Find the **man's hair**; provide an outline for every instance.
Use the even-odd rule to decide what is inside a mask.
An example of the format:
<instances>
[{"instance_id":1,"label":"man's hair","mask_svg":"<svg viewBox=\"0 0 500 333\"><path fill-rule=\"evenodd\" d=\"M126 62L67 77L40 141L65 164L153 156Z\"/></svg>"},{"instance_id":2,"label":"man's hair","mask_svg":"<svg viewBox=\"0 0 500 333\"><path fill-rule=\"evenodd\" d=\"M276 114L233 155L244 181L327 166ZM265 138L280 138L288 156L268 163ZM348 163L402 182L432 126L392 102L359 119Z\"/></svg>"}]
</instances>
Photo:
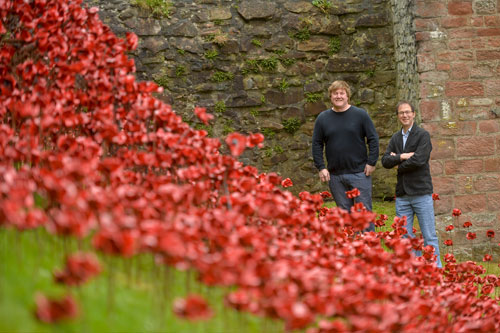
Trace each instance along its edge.
<instances>
[{"instance_id":1,"label":"man's hair","mask_svg":"<svg viewBox=\"0 0 500 333\"><path fill-rule=\"evenodd\" d=\"M410 106L412 112L415 113L415 110L413 106L410 102L403 100L399 102L396 107L396 114L398 114L399 107L406 104Z\"/></svg>"},{"instance_id":2,"label":"man's hair","mask_svg":"<svg viewBox=\"0 0 500 333\"><path fill-rule=\"evenodd\" d=\"M336 80L338 81L335 81L329 86L328 91L330 97L332 93L338 89L343 89L347 92L346 93L349 100L351 96L351 91L349 86L347 82L340 80Z\"/></svg>"}]
</instances>

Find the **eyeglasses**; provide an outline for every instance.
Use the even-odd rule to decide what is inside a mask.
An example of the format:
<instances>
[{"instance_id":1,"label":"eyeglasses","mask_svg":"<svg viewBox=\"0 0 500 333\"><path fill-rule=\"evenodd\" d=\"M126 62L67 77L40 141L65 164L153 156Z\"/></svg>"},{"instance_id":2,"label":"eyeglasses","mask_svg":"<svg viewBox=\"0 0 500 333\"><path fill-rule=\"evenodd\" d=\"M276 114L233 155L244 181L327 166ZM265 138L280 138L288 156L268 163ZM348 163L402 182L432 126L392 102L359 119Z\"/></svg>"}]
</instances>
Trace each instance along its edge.
<instances>
[{"instance_id":1,"label":"eyeglasses","mask_svg":"<svg viewBox=\"0 0 500 333\"><path fill-rule=\"evenodd\" d=\"M407 115L409 115L413 113L413 111L404 111L402 112L398 112L398 116Z\"/></svg>"}]
</instances>

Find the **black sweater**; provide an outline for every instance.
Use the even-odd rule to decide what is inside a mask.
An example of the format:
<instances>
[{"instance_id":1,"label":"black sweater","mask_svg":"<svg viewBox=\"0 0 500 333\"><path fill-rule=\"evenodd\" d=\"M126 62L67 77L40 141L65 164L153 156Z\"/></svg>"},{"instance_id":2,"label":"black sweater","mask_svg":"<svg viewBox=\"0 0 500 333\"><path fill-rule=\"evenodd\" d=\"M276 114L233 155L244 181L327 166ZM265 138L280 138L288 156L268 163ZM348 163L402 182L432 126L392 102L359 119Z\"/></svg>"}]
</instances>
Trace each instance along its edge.
<instances>
[{"instance_id":1,"label":"black sweater","mask_svg":"<svg viewBox=\"0 0 500 333\"><path fill-rule=\"evenodd\" d=\"M312 142L312 152L314 161L316 168L320 171L325 168L323 152L325 146L326 158L329 172L333 174L345 174L363 172L366 164L375 166L379 153L379 145L378 136L373 123L367 112L363 109L351 105L349 109L343 112L336 112L331 109L326 110L320 113L317 118L315 123ZM367 151L367 143L369 150L369 155Z\"/></svg>"},{"instance_id":2,"label":"black sweater","mask_svg":"<svg viewBox=\"0 0 500 333\"><path fill-rule=\"evenodd\" d=\"M386 151L382 158L382 165L388 169L398 165L396 192L396 196L411 195L411 196L418 195L433 194L433 187L429 164L430 154L432 150L432 146L430 136L428 132L415 124L414 123L407 139L404 150L403 147L403 138L400 130L392 136ZM415 152L412 157L404 161L400 161L400 153ZM394 156L390 155L391 151L397 154Z\"/></svg>"}]
</instances>

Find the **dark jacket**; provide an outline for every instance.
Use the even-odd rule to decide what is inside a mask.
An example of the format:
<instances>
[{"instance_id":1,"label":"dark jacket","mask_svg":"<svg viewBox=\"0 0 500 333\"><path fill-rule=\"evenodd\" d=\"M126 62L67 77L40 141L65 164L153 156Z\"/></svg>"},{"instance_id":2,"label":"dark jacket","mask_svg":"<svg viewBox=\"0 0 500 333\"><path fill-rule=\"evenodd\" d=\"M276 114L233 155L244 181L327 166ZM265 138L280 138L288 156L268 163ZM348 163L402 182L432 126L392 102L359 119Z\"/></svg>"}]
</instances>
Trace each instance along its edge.
<instances>
[{"instance_id":1,"label":"dark jacket","mask_svg":"<svg viewBox=\"0 0 500 333\"><path fill-rule=\"evenodd\" d=\"M403 138L401 130L394 134L391 139L385 153L382 158L382 165L386 168L392 168L398 165L396 192L396 196L410 195L412 196L416 195L433 194L433 189L432 180L430 172L429 162L432 146L430 136L428 132L415 124L414 123L403 150ZM409 152L415 152L412 157L404 161L400 161L400 154ZM397 154L394 156L390 155L391 151Z\"/></svg>"}]
</instances>

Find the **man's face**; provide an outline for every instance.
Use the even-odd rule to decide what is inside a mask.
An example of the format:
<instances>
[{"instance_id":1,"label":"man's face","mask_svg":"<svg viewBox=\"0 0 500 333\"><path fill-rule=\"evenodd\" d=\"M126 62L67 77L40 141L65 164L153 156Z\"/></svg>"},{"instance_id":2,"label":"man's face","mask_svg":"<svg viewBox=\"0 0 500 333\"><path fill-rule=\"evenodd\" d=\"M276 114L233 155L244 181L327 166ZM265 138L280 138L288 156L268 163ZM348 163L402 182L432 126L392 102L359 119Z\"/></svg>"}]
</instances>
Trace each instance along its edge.
<instances>
[{"instance_id":1,"label":"man's face","mask_svg":"<svg viewBox=\"0 0 500 333\"><path fill-rule=\"evenodd\" d=\"M408 128L412 126L414 121L415 115L410 106L411 105L405 104L403 104L398 107L398 118L403 127Z\"/></svg>"},{"instance_id":2,"label":"man's face","mask_svg":"<svg viewBox=\"0 0 500 333\"><path fill-rule=\"evenodd\" d=\"M346 108L348 104L348 97L346 92L345 89L340 88L333 91L332 92L330 98L335 110L340 110L344 111Z\"/></svg>"}]
</instances>

